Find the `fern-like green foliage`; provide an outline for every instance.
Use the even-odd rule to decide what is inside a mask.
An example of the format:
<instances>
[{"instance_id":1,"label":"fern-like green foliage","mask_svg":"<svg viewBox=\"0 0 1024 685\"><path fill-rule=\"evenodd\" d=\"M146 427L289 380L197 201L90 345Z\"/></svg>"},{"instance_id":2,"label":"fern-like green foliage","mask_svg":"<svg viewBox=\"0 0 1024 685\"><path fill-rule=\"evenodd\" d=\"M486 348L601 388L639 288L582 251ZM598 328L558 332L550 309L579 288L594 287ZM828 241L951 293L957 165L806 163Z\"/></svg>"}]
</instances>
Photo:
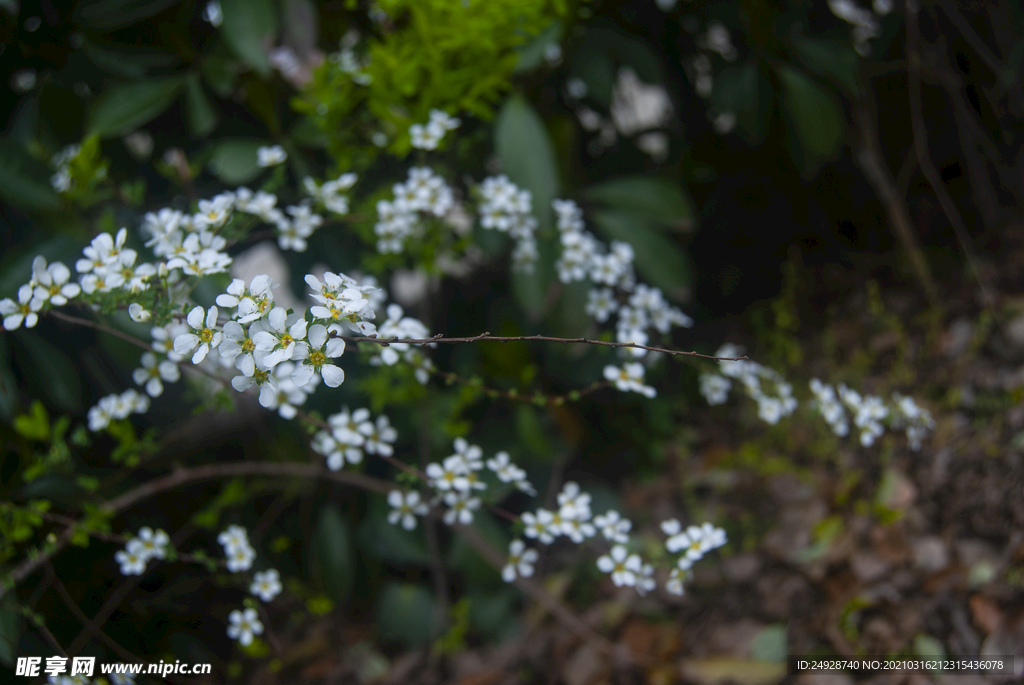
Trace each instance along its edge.
<instances>
[{"instance_id":1,"label":"fern-like green foliage","mask_svg":"<svg viewBox=\"0 0 1024 685\"><path fill-rule=\"evenodd\" d=\"M372 141L374 133L386 136L385 148L401 157L410 151L409 125L428 121L430 109L441 109L452 115L467 113L485 120L492 118L495 104L508 89L520 55L515 50L553 23L567 17L571 0L381 0L378 4L388 18L379 22L385 31L368 41L364 49L365 61L357 71L342 58L327 59L315 72L309 91L293 103L296 109L309 114L328 138L328 150L339 165L356 168L372 160L378 150Z\"/></svg>"}]
</instances>

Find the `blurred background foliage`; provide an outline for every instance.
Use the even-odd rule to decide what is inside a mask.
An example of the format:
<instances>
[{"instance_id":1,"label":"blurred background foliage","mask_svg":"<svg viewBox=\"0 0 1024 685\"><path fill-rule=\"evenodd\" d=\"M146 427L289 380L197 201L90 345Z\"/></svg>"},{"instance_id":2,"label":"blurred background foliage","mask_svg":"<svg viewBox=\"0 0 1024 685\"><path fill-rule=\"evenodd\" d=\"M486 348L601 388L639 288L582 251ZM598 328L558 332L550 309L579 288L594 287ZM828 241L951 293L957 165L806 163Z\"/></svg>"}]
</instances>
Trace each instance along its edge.
<instances>
[{"instance_id":1,"label":"blurred background foliage","mask_svg":"<svg viewBox=\"0 0 1024 685\"><path fill-rule=\"evenodd\" d=\"M639 276L695 316L695 329L655 343L710 353L730 334L756 340L758 358L786 373L806 365L796 335L865 283L934 285L958 277L975 251L985 278L984 255L1014 249L1022 197L1024 14L1016 3L922 2L917 60L909 59L904 8L874 14L877 30L865 41L823 1L403 0L221 0L218 6L182 0L86 0L74 3L0 1L3 137L0 141L0 296L13 295L36 254L71 263L92 234L139 225L144 212L191 202L262 178L288 202L306 175L360 174L351 220L316 232L306 253L288 255L292 292L304 293L303 275L320 262L335 271L373 273L387 287L396 268L428 273L409 309L435 333L599 335L583 311L586 287L559 284L552 266L557 244L548 208L555 197L574 197L599 237L631 242ZM160 525L185 549L207 545L227 522L246 525L260 556L288 579L286 598L270 609L274 628L295 636L308 616L341 615L356 637L408 646L498 639L517 630L517 594L463 542L440 529L423 537L387 524L383 501L339 486L248 480L196 485L154 498L111 521L94 521L117 532ZM37 328L0 336L0 430L5 445L0 487L7 503L0 560L6 568L40 542L51 524L30 509L53 505L72 517L173 465L237 459L308 460L307 436L294 422L217 413L184 383L169 388L148 415L90 439L80 428L85 410L103 395L129 387L138 352L124 341L44 319ZM345 405L388 412L400 435L397 454L416 463L447 455L453 437L464 435L490 453L507 448L541 487L573 477L595 494L594 511L621 505L620 479L656 479L682 423L704 407L696 392L697 365L663 364L653 378L660 398L652 403L608 389L558 408L490 399L477 388L417 383L400 368L358 366L346 355L350 381L334 392L319 392L308 409L325 416ZM135 654L214 663L214 672L239 674L243 665L224 632L225 618L245 594L229 575L164 563L134 584L114 573L113 544L95 541L54 559L53 569L86 614L96 616L118 586L127 590L105 617L104 632ZM541 260L533 276L509 273L506 242L478 228L449 246L439 243L439 227L399 256L375 254L374 205L413 164L423 162L458 184L500 171L533 194ZM449 346L433 354L437 367L527 395L584 389L614 357L596 348L512 344ZM65 646L81 628L56 592L33 592L37 579L5 598L0 615L0 661L49 649L29 619L37 614ZM407 129L437 107L464 122L445 149L428 157L410 151ZM970 245L959 240L929 184L926 165L934 165L969 230ZM50 186L51 158L69 143L84 147L70 170L75 190L60 195ZM921 105L931 160L917 158L908 68L925 81ZM434 259L441 247L467 251L472 243L481 253L463 276L444 275ZM269 176L254 163L257 146L282 144L289 161ZM498 547L508 543L509 532L480 516L479 530ZM195 297L207 305L228 281L214 278ZM109 325L145 337L146 329L112 313ZM571 569L577 584L597 575L589 558ZM853 382L870 371L871 361L842 371ZM438 585L432 559L440 555L448 571Z\"/></svg>"}]
</instances>

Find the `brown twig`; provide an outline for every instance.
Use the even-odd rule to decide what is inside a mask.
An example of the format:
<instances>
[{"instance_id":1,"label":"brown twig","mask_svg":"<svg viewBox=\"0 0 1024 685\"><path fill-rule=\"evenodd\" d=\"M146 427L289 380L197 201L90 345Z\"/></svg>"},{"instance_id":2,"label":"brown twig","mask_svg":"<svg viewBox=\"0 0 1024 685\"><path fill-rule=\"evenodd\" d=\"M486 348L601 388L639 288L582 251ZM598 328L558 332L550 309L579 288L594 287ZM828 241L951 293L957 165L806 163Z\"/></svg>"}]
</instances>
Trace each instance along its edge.
<instances>
[{"instance_id":1,"label":"brown twig","mask_svg":"<svg viewBox=\"0 0 1024 685\"><path fill-rule=\"evenodd\" d=\"M530 341L553 342L564 344L586 344L618 348L631 348L663 353L672 356L692 356L717 361L734 361L749 360L746 356L735 358L718 357L690 351L671 350L629 342L614 342L583 338L562 338L538 335L526 336L492 336L488 331L475 336L461 337L445 337L439 334L427 339L383 338L372 336L340 336L333 332L329 335L348 342L364 342L373 343L386 347L395 344L473 343L478 342L526 342Z\"/></svg>"},{"instance_id":2,"label":"brown twig","mask_svg":"<svg viewBox=\"0 0 1024 685\"><path fill-rule=\"evenodd\" d=\"M919 285L933 308L941 308L938 290L915 233L905 199L899 190L885 159L878 140L877 127L867 94L864 99L852 105L853 123L859 139L854 148L856 161L877 194L887 216L889 224L910 261L913 272Z\"/></svg>"},{"instance_id":3,"label":"brown twig","mask_svg":"<svg viewBox=\"0 0 1024 685\"><path fill-rule=\"evenodd\" d=\"M921 86L921 57L917 47L920 41L918 21L918 9L915 0L907 0L906 7L907 43L910 115L916 152L921 170L933 189L941 207L952 227L970 268L978 283L985 306L989 309L994 309L996 302L990 286L979 268L970 237L967 232L962 218L931 158L927 142L927 128L923 116Z\"/></svg>"},{"instance_id":4,"label":"brown twig","mask_svg":"<svg viewBox=\"0 0 1024 685\"><path fill-rule=\"evenodd\" d=\"M127 650L99 628L93 622L82 610L74 600L66 588L59 580L55 577L55 587L70 610L82 624L98 637L122 659L127 662L141 663L141 659Z\"/></svg>"},{"instance_id":5,"label":"brown twig","mask_svg":"<svg viewBox=\"0 0 1024 685\"><path fill-rule=\"evenodd\" d=\"M153 350L152 346L137 338L100 322L95 321L66 314L52 308L48 313L55 318L74 324L89 327L110 334L145 350L152 352Z\"/></svg>"}]
</instances>

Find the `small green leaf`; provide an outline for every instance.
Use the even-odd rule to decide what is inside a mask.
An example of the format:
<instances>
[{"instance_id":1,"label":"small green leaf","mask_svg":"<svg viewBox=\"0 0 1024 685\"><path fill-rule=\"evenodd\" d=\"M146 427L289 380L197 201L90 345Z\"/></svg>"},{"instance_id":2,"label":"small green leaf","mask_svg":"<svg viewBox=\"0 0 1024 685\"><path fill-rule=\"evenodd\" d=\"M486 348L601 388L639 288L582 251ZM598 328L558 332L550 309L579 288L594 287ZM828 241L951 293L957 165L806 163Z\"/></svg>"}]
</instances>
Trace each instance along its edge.
<instances>
[{"instance_id":1,"label":"small green leaf","mask_svg":"<svg viewBox=\"0 0 1024 685\"><path fill-rule=\"evenodd\" d=\"M814 74L828 77L843 88L850 95L857 95L860 91L858 76L860 58L853 49L848 46L835 41L810 38L794 32L791 38L794 53L802 65Z\"/></svg>"},{"instance_id":2,"label":"small green leaf","mask_svg":"<svg viewBox=\"0 0 1024 685\"><path fill-rule=\"evenodd\" d=\"M587 199L636 214L678 229L692 229L695 218L691 202L679 184L658 176L629 176L609 180L589 187L583 191L583 196Z\"/></svg>"},{"instance_id":3,"label":"small green leaf","mask_svg":"<svg viewBox=\"0 0 1024 685\"><path fill-rule=\"evenodd\" d=\"M179 77L169 77L160 79L123 83L113 86L100 95L92 105L87 116L87 132L106 138L127 134L161 114L177 99L183 86L183 80Z\"/></svg>"},{"instance_id":4,"label":"small green leaf","mask_svg":"<svg viewBox=\"0 0 1024 685\"><path fill-rule=\"evenodd\" d=\"M267 143L257 139L243 138L221 140L214 149L209 162L210 169L220 180L229 185L236 185L248 183L257 177L262 170L257 166L257 149Z\"/></svg>"},{"instance_id":5,"label":"small green leaf","mask_svg":"<svg viewBox=\"0 0 1024 685\"><path fill-rule=\"evenodd\" d=\"M41 442L49 439L50 435L50 425L47 413L42 403L37 400L31 404L31 413L18 416L14 418L14 425L16 432L28 439Z\"/></svg>"},{"instance_id":6,"label":"small green leaf","mask_svg":"<svg viewBox=\"0 0 1024 685\"><path fill-rule=\"evenodd\" d=\"M221 0L223 22L220 30L225 40L235 53L263 78L269 77L271 68L268 52L278 28L278 16L272 0Z\"/></svg>"},{"instance_id":7,"label":"small green leaf","mask_svg":"<svg viewBox=\"0 0 1024 685\"><path fill-rule=\"evenodd\" d=\"M77 20L91 28L103 31L109 31L128 26L155 15L178 3L182 0L93 0L80 3L76 6L75 13Z\"/></svg>"},{"instance_id":8,"label":"small green leaf","mask_svg":"<svg viewBox=\"0 0 1024 685\"><path fill-rule=\"evenodd\" d=\"M801 165L804 177L809 178L815 175L823 162L830 160L838 154L843 138L844 119L842 111L832 96L802 71L784 65L777 71L782 85L783 113L788 126L791 151Z\"/></svg>"},{"instance_id":9,"label":"small green leaf","mask_svg":"<svg viewBox=\"0 0 1024 685\"><path fill-rule=\"evenodd\" d=\"M418 584L392 582L383 587L377 607L377 624L381 638L402 643L408 647L413 648L427 644L436 625L433 593Z\"/></svg>"},{"instance_id":10,"label":"small green leaf","mask_svg":"<svg viewBox=\"0 0 1024 685\"><path fill-rule=\"evenodd\" d=\"M754 59L741 66L724 68L715 78L711 101L717 110L731 112L736 116L737 130L746 142L751 145L758 145L763 142L768 133L772 108L772 84L762 72L760 60Z\"/></svg>"},{"instance_id":11,"label":"small green leaf","mask_svg":"<svg viewBox=\"0 0 1024 685\"><path fill-rule=\"evenodd\" d=\"M541 32L531 41L518 49L519 59L513 72L518 73L530 71L540 66L545 59L547 51L551 45L558 46L561 40L563 29L562 23L556 20Z\"/></svg>"},{"instance_id":12,"label":"small green leaf","mask_svg":"<svg viewBox=\"0 0 1024 685\"><path fill-rule=\"evenodd\" d=\"M336 504L328 504L321 509L317 525L313 535L313 545L315 560L312 570L314 577L318 578L332 600L339 603L345 602L351 594L355 573L351 536L348 524Z\"/></svg>"},{"instance_id":13,"label":"small green leaf","mask_svg":"<svg viewBox=\"0 0 1024 685\"><path fill-rule=\"evenodd\" d=\"M36 211L54 211L61 207L61 198L52 188L49 182L50 172L46 167L33 158L21 147L12 140L0 139L0 196L12 204L27 210Z\"/></svg>"},{"instance_id":14,"label":"small green leaf","mask_svg":"<svg viewBox=\"0 0 1024 685\"><path fill-rule=\"evenodd\" d=\"M631 245L635 254L635 269L649 284L662 289L669 298L680 299L691 282L691 271L683 249L668 237L655 231L645 219L620 210L599 210L591 213L591 219L608 240L620 240Z\"/></svg>"},{"instance_id":15,"label":"small green leaf","mask_svg":"<svg viewBox=\"0 0 1024 685\"><path fill-rule=\"evenodd\" d=\"M186 79L186 109L189 126L193 136L199 138L207 137L216 127L219 117L217 110L203 90L199 77L196 73L190 73Z\"/></svg>"},{"instance_id":16,"label":"small green leaf","mask_svg":"<svg viewBox=\"0 0 1024 685\"><path fill-rule=\"evenodd\" d=\"M559 194L559 174L551 141L543 120L524 97L516 94L506 102L498 116L495 127L495 150L504 171L513 182L532 193L533 212L542 230L551 226L552 216L552 202Z\"/></svg>"}]
</instances>

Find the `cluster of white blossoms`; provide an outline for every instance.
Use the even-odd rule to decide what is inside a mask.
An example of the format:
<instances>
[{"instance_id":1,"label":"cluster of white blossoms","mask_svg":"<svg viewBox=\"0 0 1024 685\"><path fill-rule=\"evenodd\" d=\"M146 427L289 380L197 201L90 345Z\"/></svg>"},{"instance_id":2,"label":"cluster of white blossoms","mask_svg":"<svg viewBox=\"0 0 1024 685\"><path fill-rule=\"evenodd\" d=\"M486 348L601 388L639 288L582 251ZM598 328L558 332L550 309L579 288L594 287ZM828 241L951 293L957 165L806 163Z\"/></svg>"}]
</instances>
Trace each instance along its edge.
<instances>
[{"instance_id":1,"label":"cluster of white blossoms","mask_svg":"<svg viewBox=\"0 0 1024 685\"><path fill-rule=\"evenodd\" d=\"M77 297L82 292L79 284L69 282L71 274L67 266L60 262L47 263L43 256L35 256L32 266L32 275L29 282L19 287L17 302L8 297L0 302L0 313L4 318L3 325L6 330L15 330L24 324L26 328L33 328L38 321L38 313L45 305L60 306L66 305L70 299Z\"/></svg>"},{"instance_id":2,"label":"cluster of white blossoms","mask_svg":"<svg viewBox=\"0 0 1024 685\"><path fill-rule=\"evenodd\" d=\"M87 418L89 430L96 432L107 428L111 421L124 419L133 413L145 413L150 408L150 398L139 393L133 389L129 389L119 394L111 394L100 399L96 406L92 407L88 412Z\"/></svg>"},{"instance_id":3,"label":"cluster of white blossoms","mask_svg":"<svg viewBox=\"0 0 1024 685\"><path fill-rule=\"evenodd\" d=\"M588 280L595 286L589 293L585 311L599 323L606 323L613 313L617 314L616 329L618 342L646 345L649 339L647 330L652 327L664 334L669 333L673 326L692 327L692 319L676 307L669 305L660 289L637 282L633 268L634 252L629 243L613 240L607 252L603 243L585 229L582 212L573 200L555 200L552 205L557 215L557 225L563 250L556 264L560 280L566 283ZM635 357L645 356L646 350L631 348L627 353Z\"/></svg>"},{"instance_id":4,"label":"cluster of white blossoms","mask_svg":"<svg viewBox=\"0 0 1024 685\"><path fill-rule=\"evenodd\" d=\"M279 145L261 146L257 148L257 166L264 168L279 165L287 160L287 155L284 149Z\"/></svg>"},{"instance_id":5,"label":"cluster of white blossoms","mask_svg":"<svg viewBox=\"0 0 1024 685\"><path fill-rule=\"evenodd\" d=\"M425 124L412 124L409 129L412 148L424 150L432 150L436 149L448 131L453 130L460 125L460 119L451 117L444 111L433 109L429 115L429 121Z\"/></svg>"},{"instance_id":6,"label":"cluster of white blossoms","mask_svg":"<svg viewBox=\"0 0 1024 685\"><path fill-rule=\"evenodd\" d=\"M392 366L401 360L415 368L415 376L421 384L426 384L433 366L432 361L410 343L390 343L387 347L381 346L378 353L368 361L372 365L385 365ZM378 337L382 339L394 338L423 340L429 336L429 330L420 320L405 316L403 308L397 304L389 304L386 310L387 318L377 329ZM436 347L436 343L428 343L428 347Z\"/></svg>"},{"instance_id":7,"label":"cluster of white blossoms","mask_svg":"<svg viewBox=\"0 0 1024 685\"><path fill-rule=\"evenodd\" d=\"M377 249L381 254L399 253L403 250L406 239L419 234L423 228L420 222L420 213L441 218L455 206L454 194L445 179L426 167L411 167L405 183L398 183L393 186L393 200L378 200L377 207L378 220L374 227L375 233L378 237Z\"/></svg>"},{"instance_id":8,"label":"cluster of white blossoms","mask_svg":"<svg viewBox=\"0 0 1024 685\"><path fill-rule=\"evenodd\" d=\"M891 405L887 405L881 397L861 394L843 384L834 387L814 378L808 383L813 396L809 406L818 412L837 436L844 437L850 433L850 420L859 431L859 440L863 447L870 447L885 431L883 422L888 421L893 428L905 428L909 446L914 450L920 449L922 440L935 424L929 412L915 403L913 399L894 392ZM719 361L719 373L705 373L700 376L700 391L710 405L724 405L733 386L732 379L738 380L748 395L758 403L758 414L761 419L773 425L794 412L798 404L792 393L792 387L775 371L751 360ZM742 356L742 348L726 343L715 353L717 357L735 358ZM775 395L767 394L764 389L766 380L774 389Z\"/></svg>"},{"instance_id":9,"label":"cluster of white blossoms","mask_svg":"<svg viewBox=\"0 0 1024 685\"><path fill-rule=\"evenodd\" d=\"M501 175L485 178L478 188L481 200L478 207L481 227L507 233L517 242L512 254L513 269L528 274L533 272L538 256L535 234L538 222L532 213L532 195L529 190L521 189L509 180L507 176Z\"/></svg>"},{"instance_id":10,"label":"cluster of white blossoms","mask_svg":"<svg viewBox=\"0 0 1024 685\"><path fill-rule=\"evenodd\" d=\"M719 362L720 374L709 373L703 374L700 379L700 389L708 404L715 405L724 403L732 386L731 378L739 381L748 395L758 403L758 413L760 418L771 425L777 424L782 418L790 416L796 409L798 404L792 393L792 386L777 372L756 362L744 360ZM731 344L725 344L715 353L716 357L736 358L742 356L742 348ZM774 390L774 394L766 393L766 384Z\"/></svg>"},{"instance_id":11,"label":"cluster of white blossoms","mask_svg":"<svg viewBox=\"0 0 1024 685\"><path fill-rule=\"evenodd\" d=\"M228 570L233 573L250 570L256 554L249 541L247 531L243 527L236 525L230 525L218 535L217 541L222 545L227 560L226 565Z\"/></svg>"},{"instance_id":12,"label":"cluster of white blossoms","mask_svg":"<svg viewBox=\"0 0 1024 685\"><path fill-rule=\"evenodd\" d=\"M318 185L312 177L303 178L303 186L308 195L317 202L323 205L327 210L339 215L346 215L349 210L349 198L344 193L352 188L357 180L357 174L349 172L341 175L336 179Z\"/></svg>"},{"instance_id":13,"label":"cluster of white blossoms","mask_svg":"<svg viewBox=\"0 0 1024 685\"><path fill-rule=\"evenodd\" d=\"M869 447L885 432L883 421L887 420L892 428L905 428L909 446L915 451L920 449L924 437L936 425L928 411L917 405L913 399L894 391L891 405L887 405L881 397L861 394L841 384L835 389L815 378L810 381L811 390L815 397L813 404L835 433L842 438L849 434L848 410L852 416L854 426L860 431L859 438L862 446Z\"/></svg>"},{"instance_id":14,"label":"cluster of white blossoms","mask_svg":"<svg viewBox=\"0 0 1024 685\"><path fill-rule=\"evenodd\" d=\"M551 545L557 537L568 536L576 545L597 534L597 530L591 522L592 514L590 506L591 495L582 491L577 483L569 480L557 497L558 509L552 512L541 507L532 513L527 511L521 517L525 530L526 537L539 540L542 544Z\"/></svg>"},{"instance_id":15,"label":"cluster of white blossoms","mask_svg":"<svg viewBox=\"0 0 1024 685\"><path fill-rule=\"evenodd\" d=\"M147 562L151 559L165 559L170 541L168 535L162 530L153 531L150 527L144 527L139 530L138 536L129 539L126 544L125 549L115 553L115 559L120 566L120 570L123 575L140 575L144 572Z\"/></svg>"},{"instance_id":16,"label":"cluster of white blossoms","mask_svg":"<svg viewBox=\"0 0 1024 685\"><path fill-rule=\"evenodd\" d=\"M333 471L342 469L346 461L351 464L361 463L366 453L387 456L393 455L393 444L399 436L386 415L379 415L375 421L371 420L371 413L367 408L361 408L351 412L345 406L341 412L329 416L326 421L331 427L330 431L322 430L314 434L311 445L314 451L325 456L328 468Z\"/></svg>"},{"instance_id":17,"label":"cluster of white blossoms","mask_svg":"<svg viewBox=\"0 0 1024 685\"><path fill-rule=\"evenodd\" d=\"M667 535L666 548L671 555L681 553L674 566L666 583L666 589L670 594L683 595L683 583L687 578L694 563L711 551L726 544L727 540L725 531L706 522L700 527L691 525L684 530L678 519L671 519L661 523L661 529Z\"/></svg>"}]
</instances>

